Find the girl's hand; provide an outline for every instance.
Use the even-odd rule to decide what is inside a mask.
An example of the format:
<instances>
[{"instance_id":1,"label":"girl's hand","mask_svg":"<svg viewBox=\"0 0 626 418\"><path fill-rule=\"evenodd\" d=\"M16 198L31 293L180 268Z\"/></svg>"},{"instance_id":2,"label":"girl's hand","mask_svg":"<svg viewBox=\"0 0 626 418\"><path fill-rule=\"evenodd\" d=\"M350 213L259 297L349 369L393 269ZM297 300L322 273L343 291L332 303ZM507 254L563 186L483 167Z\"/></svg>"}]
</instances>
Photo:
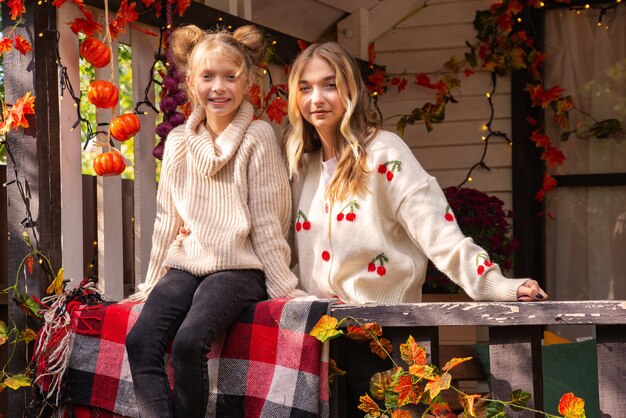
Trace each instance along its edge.
<instances>
[{"instance_id":1,"label":"girl's hand","mask_svg":"<svg viewBox=\"0 0 626 418\"><path fill-rule=\"evenodd\" d=\"M517 290L517 300L521 302L528 302L546 300L548 299L548 296L542 288L538 285L537 281L531 279L527 279Z\"/></svg>"},{"instance_id":2,"label":"girl's hand","mask_svg":"<svg viewBox=\"0 0 626 418\"><path fill-rule=\"evenodd\" d=\"M183 226L184 227L180 227L179 230L176 240L182 241L183 240L190 235L191 231L187 229Z\"/></svg>"}]
</instances>

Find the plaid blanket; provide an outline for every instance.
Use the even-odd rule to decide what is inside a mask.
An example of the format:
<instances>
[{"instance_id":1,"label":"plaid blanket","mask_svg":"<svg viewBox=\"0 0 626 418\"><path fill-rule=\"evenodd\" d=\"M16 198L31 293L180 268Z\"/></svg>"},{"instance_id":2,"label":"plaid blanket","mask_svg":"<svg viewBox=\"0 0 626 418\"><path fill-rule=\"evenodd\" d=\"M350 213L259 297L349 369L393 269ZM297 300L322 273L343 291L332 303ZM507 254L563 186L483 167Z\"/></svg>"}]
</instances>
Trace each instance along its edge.
<instances>
[{"instance_id":1,"label":"plaid blanket","mask_svg":"<svg viewBox=\"0 0 626 418\"><path fill-rule=\"evenodd\" d=\"M327 344L323 345L308 333L323 314L327 312L330 301L299 301L277 299L258 303L246 311L231 328L228 334L215 341L208 358L210 390L206 417L221 415L248 417L325 417L329 416L328 363ZM126 335L136 320L144 304L127 303L79 307L72 314L72 327L75 332L72 343L67 380L67 396L75 403L130 417L138 416L124 342ZM171 385L173 385L170 361L166 358Z\"/></svg>"}]
</instances>

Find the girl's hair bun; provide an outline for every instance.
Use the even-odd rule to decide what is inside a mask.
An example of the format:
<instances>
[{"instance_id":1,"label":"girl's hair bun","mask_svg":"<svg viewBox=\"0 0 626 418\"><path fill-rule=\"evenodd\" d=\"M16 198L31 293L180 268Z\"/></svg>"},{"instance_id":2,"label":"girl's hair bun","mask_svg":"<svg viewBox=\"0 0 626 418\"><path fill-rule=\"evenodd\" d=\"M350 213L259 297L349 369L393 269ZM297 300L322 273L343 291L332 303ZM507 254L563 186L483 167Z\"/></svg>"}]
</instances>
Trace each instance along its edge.
<instances>
[{"instance_id":1,"label":"girl's hair bun","mask_svg":"<svg viewBox=\"0 0 626 418\"><path fill-rule=\"evenodd\" d=\"M266 47L267 42L263 33L259 28L253 25L246 25L236 29L232 34L235 39L246 47L246 51L253 65L257 66L262 63L265 57Z\"/></svg>"},{"instance_id":2,"label":"girl's hair bun","mask_svg":"<svg viewBox=\"0 0 626 418\"><path fill-rule=\"evenodd\" d=\"M181 68L187 68L189 57L194 45L202 38L208 34L196 25L187 25L176 29L172 34L170 40L170 49L175 65Z\"/></svg>"}]
</instances>

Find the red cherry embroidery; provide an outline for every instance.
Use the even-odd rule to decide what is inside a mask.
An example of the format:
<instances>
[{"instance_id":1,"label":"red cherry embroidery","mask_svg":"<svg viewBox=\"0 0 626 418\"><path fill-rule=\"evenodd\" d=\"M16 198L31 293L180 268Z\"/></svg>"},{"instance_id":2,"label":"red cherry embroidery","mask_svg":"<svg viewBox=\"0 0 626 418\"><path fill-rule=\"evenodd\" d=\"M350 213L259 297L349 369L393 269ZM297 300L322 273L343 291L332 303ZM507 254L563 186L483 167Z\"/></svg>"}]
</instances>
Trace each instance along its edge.
<instances>
[{"instance_id":1,"label":"red cherry embroidery","mask_svg":"<svg viewBox=\"0 0 626 418\"><path fill-rule=\"evenodd\" d=\"M322 254L322 259L325 261L329 261L330 259L330 253L327 251L323 251Z\"/></svg>"},{"instance_id":2,"label":"red cherry embroidery","mask_svg":"<svg viewBox=\"0 0 626 418\"><path fill-rule=\"evenodd\" d=\"M341 207L340 212L337 216L337 221L341 221L345 219L350 222L354 222L356 218L355 210L360 209L360 205L356 200L352 200L342 208ZM349 211L346 213L344 212Z\"/></svg>"},{"instance_id":3,"label":"red cherry embroidery","mask_svg":"<svg viewBox=\"0 0 626 418\"><path fill-rule=\"evenodd\" d=\"M385 275L387 270L384 266L384 263L388 263L388 258L384 253L380 253L375 257L371 260L367 267L368 272L376 272L380 276ZM377 268L376 265L378 262L379 266Z\"/></svg>"},{"instance_id":4,"label":"red cherry embroidery","mask_svg":"<svg viewBox=\"0 0 626 418\"><path fill-rule=\"evenodd\" d=\"M477 274L480 276L482 276L486 269L486 267L491 267L494 263L490 262L488 254L483 252L484 253L480 253L476 256Z\"/></svg>"},{"instance_id":5,"label":"red cherry embroidery","mask_svg":"<svg viewBox=\"0 0 626 418\"><path fill-rule=\"evenodd\" d=\"M401 168L402 162L397 160L390 160L378 166L378 173L382 175L386 175L387 180L390 182L394 179L394 172L400 172Z\"/></svg>"},{"instance_id":6,"label":"red cherry embroidery","mask_svg":"<svg viewBox=\"0 0 626 418\"><path fill-rule=\"evenodd\" d=\"M298 209L297 214L295 221L295 228L296 232L300 232L303 229L307 231L311 229L311 224L304 212Z\"/></svg>"}]
</instances>

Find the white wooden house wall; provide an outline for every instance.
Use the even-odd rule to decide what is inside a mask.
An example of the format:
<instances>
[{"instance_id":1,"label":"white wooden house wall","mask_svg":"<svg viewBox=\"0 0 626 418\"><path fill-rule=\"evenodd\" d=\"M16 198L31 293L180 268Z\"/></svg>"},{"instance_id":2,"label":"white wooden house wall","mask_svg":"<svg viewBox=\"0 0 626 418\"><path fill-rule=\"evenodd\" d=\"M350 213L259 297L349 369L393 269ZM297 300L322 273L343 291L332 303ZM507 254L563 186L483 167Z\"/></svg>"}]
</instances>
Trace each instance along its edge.
<instances>
[{"instance_id":1,"label":"white wooden house wall","mask_svg":"<svg viewBox=\"0 0 626 418\"><path fill-rule=\"evenodd\" d=\"M63 266L66 278L73 280L75 286L83 277L83 225L81 159L82 146L80 128L72 129L76 116L76 109L67 91L60 97L61 143L61 208ZM139 115L143 127L134 142L134 236L135 284L145 279L151 244L151 239L156 209L156 187L155 164L151 151L155 144L156 115L151 110L145 115ZM100 288L110 298L120 300L124 297L123 278L122 188L120 176L97 178L98 246L98 275ZM110 65L114 66L114 74L118 74L117 63L117 42L130 45L132 56L133 102L144 100L144 87L148 84L149 71L158 47L158 37L147 35L134 28L129 28L113 44L111 64L103 69L96 69L96 79L109 80ZM66 3L58 12L60 39L59 43L61 60L68 70L68 76L77 93L79 84L79 68L78 39L69 29L66 23L81 15L73 4ZM110 110L97 109L97 122L110 120ZM100 18L104 11L93 9L96 19ZM142 28L147 26L137 22L134 27ZM149 96L154 101L154 89ZM154 32L158 32L157 28L149 28ZM118 150L120 144L114 141Z\"/></svg>"},{"instance_id":2,"label":"white wooden house wall","mask_svg":"<svg viewBox=\"0 0 626 418\"><path fill-rule=\"evenodd\" d=\"M372 0L367 2L369 9L353 10L351 16L339 24L339 38L350 45L365 59L367 44L375 41L376 63L385 66L388 73L404 73L430 72L443 69L442 64L454 55L461 59L467 50L465 41L476 42L475 31L472 24L476 11L487 9L493 1L487 0L428 0L428 6L400 24L396 23L417 7L423 4L424 0L387 0L379 2ZM491 90L489 73L479 72L468 78L461 74L462 86L454 95L460 103L447 105L445 123L435 125L434 130L428 134L423 124L408 125L403 137L424 168L437 178L442 187L460 184L465 178L469 168L480 160L483 149L483 125L487 122L490 112L485 93ZM511 147L505 142L492 137L485 163L491 168L491 172L481 169L474 170L471 183L465 185L497 196L503 200L507 208L512 208ZM399 93L393 85L379 100L381 110L384 116L409 113L416 107L420 107L428 101L434 101L434 91L415 85L413 76L409 76L407 89ZM498 87L494 96L495 116L493 128L511 134L510 81L508 77L498 78ZM385 128L395 131L396 118L385 122ZM346 28L350 28L351 39L346 39ZM355 2L345 0L346 7ZM355 44L354 38L364 36Z\"/></svg>"}]
</instances>

